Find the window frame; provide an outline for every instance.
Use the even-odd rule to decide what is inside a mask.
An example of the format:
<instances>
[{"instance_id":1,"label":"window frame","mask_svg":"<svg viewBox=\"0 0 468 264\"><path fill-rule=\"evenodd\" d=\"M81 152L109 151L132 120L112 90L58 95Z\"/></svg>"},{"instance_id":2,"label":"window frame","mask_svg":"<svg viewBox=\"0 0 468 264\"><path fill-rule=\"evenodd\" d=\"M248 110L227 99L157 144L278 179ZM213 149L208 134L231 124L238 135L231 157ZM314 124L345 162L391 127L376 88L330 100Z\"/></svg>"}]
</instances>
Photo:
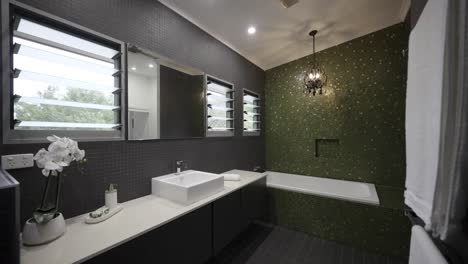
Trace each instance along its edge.
<instances>
[{"instance_id":1,"label":"window frame","mask_svg":"<svg viewBox=\"0 0 468 264\"><path fill-rule=\"evenodd\" d=\"M3 39L1 44L2 54L2 108L3 114L2 118L3 144L39 143L46 142L46 137L52 134L69 137L76 140L88 142L95 141L118 141L125 140L126 132L126 116L125 111L127 103L126 49L126 43L110 37L77 24L21 3L14 1L4 1L8 3L2 3L2 21L1 26L2 32L8 32L7 36ZM110 131L62 130L17 130L13 129L13 110L14 112L13 92L13 48L14 18L15 14L30 20L58 30L62 30L65 33L114 48L119 51L120 81L120 90L119 94L120 108L117 115L120 120L120 128Z\"/></svg>"},{"instance_id":2,"label":"window frame","mask_svg":"<svg viewBox=\"0 0 468 264\"><path fill-rule=\"evenodd\" d=\"M228 82L224 80L208 74L205 74L205 81L204 79L205 91L205 137L234 137L235 135L235 120L236 122L235 113L235 87L233 83ZM232 129L228 130L218 131L209 131L208 128L208 100L207 96L208 90L208 82L209 80L213 80L215 82L228 86L230 86L232 90L232 116L232 122L233 126Z\"/></svg>"},{"instance_id":3,"label":"window frame","mask_svg":"<svg viewBox=\"0 0 468 264\"><path fill-rule=\"evenodd\" d=\"M261 112L262 106L261 108L262 100L262 99L259 93L254 92L248 89L244 88L243 90L242 97L242 107L243 105L242 112L242 116L243 132L243 136L261 136L262 128L262 116ZM245 122L244 117L245 112L244 107L245 102L244 101L244 96L245 94L249 94L252 96L256 96L260 104L258 106L259 111L258 113L260 117L259 119L260 127L258 131L246 131L244 126Z\"/></svg>"}]
</instances>

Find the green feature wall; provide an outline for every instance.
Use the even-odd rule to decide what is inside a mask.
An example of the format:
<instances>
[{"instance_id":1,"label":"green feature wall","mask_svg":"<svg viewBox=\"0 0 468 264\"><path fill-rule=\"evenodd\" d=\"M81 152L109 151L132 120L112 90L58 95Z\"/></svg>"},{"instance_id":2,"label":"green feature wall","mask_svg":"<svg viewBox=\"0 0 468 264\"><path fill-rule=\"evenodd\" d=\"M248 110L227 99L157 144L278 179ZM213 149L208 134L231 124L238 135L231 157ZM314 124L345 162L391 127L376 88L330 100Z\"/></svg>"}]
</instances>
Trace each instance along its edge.
<instances>
[{"instance_id":1,"label":"green feature wall","mask_svg":"<svg viewBox=\"0 0 468 264\"><path fill-rule=\"evenodd\" d=\"M407 256L410 226L402 211L405 174L405 140L404 133L407 51L409 31L405 24L401 23L316 53L316 55L328 77L328 83L323 95L305 96L303 78L312 60L311 55L266 71L265 106L266 164L268 169L274 171L372 183L376 184L381 206L372 206L270 190L271 211L271 221L325 238L355 245L386 254ZM320 32L316 38L320 42Z\"/></svg>"}]
</instances>

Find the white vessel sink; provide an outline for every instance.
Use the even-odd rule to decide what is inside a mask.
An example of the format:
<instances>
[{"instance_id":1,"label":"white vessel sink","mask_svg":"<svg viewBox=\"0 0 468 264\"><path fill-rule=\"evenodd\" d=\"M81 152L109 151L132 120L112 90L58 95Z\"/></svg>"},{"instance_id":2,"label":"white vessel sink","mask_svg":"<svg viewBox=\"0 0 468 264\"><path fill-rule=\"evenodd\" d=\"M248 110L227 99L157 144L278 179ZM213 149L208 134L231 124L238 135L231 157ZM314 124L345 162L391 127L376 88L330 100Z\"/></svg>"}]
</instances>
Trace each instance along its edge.
<instances>
[{"instance_id":1,"label":"white vessel sink","mask_svg":"<svg viewBox=\"0 0 468 264\"><path fill-rule=\"evenodd\" d=\"M224 179L222 175L193 170L189 170L177 174L175 173L163 176L152 178L152 194L183 204L190 204L223 190L224 188Z\"/></svg>"}]
</instances>

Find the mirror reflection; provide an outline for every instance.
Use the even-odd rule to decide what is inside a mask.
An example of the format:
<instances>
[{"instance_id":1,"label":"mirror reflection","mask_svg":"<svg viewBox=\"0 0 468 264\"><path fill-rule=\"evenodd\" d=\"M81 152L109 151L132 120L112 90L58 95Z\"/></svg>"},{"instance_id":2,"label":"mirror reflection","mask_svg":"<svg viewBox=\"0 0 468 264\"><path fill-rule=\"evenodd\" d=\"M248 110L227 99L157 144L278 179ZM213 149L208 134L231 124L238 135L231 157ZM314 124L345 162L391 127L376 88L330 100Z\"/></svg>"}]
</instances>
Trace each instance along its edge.
<instances>
[{"instance_id":1,"label":"mirror reflection","mask_svg":"<svg viewBox=\"0 0 468 264\"><path fill-rule=\"evenodd\" d=\"M203 137L205 134L205 95L204 82L205 78L203 72L193 68L182 65L131 45L128 55L128 140L164 139L185 138Z\"/></svg>"}]
</instances>

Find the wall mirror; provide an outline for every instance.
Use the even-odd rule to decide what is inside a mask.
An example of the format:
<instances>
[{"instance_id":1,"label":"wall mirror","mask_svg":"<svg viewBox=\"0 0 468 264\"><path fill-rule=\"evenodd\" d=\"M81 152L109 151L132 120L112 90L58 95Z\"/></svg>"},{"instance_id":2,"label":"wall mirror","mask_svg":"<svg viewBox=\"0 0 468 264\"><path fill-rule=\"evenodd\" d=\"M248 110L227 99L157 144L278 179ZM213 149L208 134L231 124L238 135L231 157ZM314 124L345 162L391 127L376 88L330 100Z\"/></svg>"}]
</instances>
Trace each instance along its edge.
<instances>
[{"instance_id":1,"label":"wall mirror","mask_svg":"<svg viewBox=\"0 0 468 264\"><path fill-rule=\"evenodd\" d=\"M173 139L205 137L205 78L203 72L194 68L185 66L151 52L129 44L128 52L128 140Z\"/></svg>"}]
</instances>

